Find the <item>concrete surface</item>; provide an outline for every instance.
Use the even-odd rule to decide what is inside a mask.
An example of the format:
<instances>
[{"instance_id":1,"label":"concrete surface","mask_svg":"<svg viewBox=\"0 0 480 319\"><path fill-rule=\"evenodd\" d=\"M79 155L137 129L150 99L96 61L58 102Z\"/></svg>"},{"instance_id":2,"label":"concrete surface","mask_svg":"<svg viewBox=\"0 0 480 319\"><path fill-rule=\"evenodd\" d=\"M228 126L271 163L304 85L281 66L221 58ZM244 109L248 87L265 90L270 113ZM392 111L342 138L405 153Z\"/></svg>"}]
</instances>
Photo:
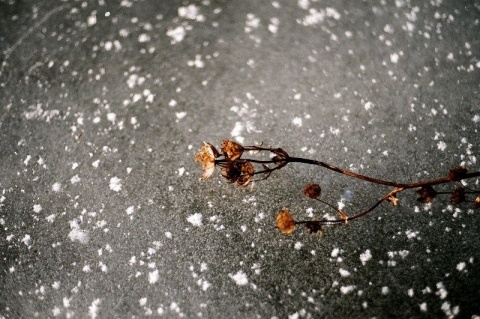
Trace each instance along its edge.
<instances>
[{"instance_id":1,"label":"concrete surface","mask_svg":"<svg viewBox=\"0 0 480 319\"><path fill-rule=\"evenodd\" d=\"M314 167L289 166L249 190L236 188L217 176L200 183L201 168L193 159L203 140L218 146L225 137L250 145L259 142L284 148L292 155L314 158L374 176L405 181L443 175L450 167L463 164L478 171L480 112L480 4L475 1L213 1L18 1L0 0L0 318L179 318L477 318L480 314L480 240L479 213L466 204L453 209L445 196L426 208L416 203L414 191L403 194L398 209L383 204L376 212L344 227L327 229L325 237L313 236L302 230L284 237L274 228L276 213L287 206L297 218L319 218L331 212L302 196L303 185L310 182L321 183L325 200L344 203L349 213L371 204L383 189L349 180ZM470 180L469 186L478 189L479 180Z\"/></svg>"}]
</instances>

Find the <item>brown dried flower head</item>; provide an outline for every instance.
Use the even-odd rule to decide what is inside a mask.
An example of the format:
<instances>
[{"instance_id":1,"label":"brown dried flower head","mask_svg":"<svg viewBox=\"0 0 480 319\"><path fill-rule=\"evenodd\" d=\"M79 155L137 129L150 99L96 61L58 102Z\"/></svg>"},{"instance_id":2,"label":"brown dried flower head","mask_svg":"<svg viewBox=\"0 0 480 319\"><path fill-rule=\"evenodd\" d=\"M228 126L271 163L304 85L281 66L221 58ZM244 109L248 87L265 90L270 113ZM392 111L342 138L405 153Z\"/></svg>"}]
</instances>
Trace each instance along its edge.
<instances>
[{"instance_id":1,"label":"brown dried flower head","mask_svg":"<svg viewBox=\"0 0 480 319\"><path fill-rule=\"evenodd\" d=\"M460 167L457 167L450 169L448 175L447 173L447 177L449 180L456 181L461 180L466 175L468 171L466 167L462 166L458 166Z\"/></svg>"},{"instance_id":2,"label":"brown dried flower head","mask_svg":"<svg viewBox=\"0 0 480 319\"><path fill-rule=\"evenodd\" d=\"M320 224L313 222L308 222L304 224L307 229L308 233L313 234L318 233L321 235L323 235L323 232Z\"/></svg>"},{"instance_id":3,"label":"brown dried flower head","mask_svg":"<svg viewBox=\"0 0 480 319\"><path fill-rule=\"evenodd\" d=\"M213 174L215 167L215 159L221 154L216 150L214 146L204 141L204 146L200 148L200 152L195 155L195 161L202 163L203 173L200 179L204 180L208 178Z\"/></svg>"},{"instance_id":4,"label":"brown dried flower head","mask_svg":"<svg viewBox=\"0 0 480 319\"><path fill-rule=\"evenodd\" d=\"M247 161L246 161L242 163L241 167L241 171L242 175L238 178L237 183L238 185L242 187L246 187L249 183L253 181L254 172L254 168L251 162Z\"/></svg>"},{"instance_id":5,"label":"brown dried flower head","mask_svg":"<svg viewBox=\"0 0 480 319\"><path fill-rule=\"evenodd\" d=\"M462 186L458 187L452 192L450 199L451 204L453 205L457 205L462 203L466 201L465 191L464 187L460 187Z\"/></svg>"},{"instance_id":6,"label":"brown dried flower head","mask_svg":"<svg viewBox=\"0 0 480 319\"><path fill-rule=\"evenodd\" d=\"M320 185L312 183L311 184L307 184L304 189L304 192L305 196L306 196L313 199L319 198L321 194L321 189Z\"/></svg>"},{"instance_id":7,"label":"brown dried flower head","mask_svg":"<svg viewBox=\"0 0 480 319\"><path fill-rule=\"evenodd\" d=\"M226 158L232 161L234 161L240 158L243 154L244 150L243 146L237 143L227 139L226 139L222 141L221 150L225 157Z\"/></svg>"},{"instance_id":8,"label":"brown dried flower head","mask_svg":"<svg viewBox=\"0 0 480 319\"><path fill-rule=\"evenodd\" d=\"M279 229L282 233L283 234L287 235L292 233L295 229L295 221L291 215L288 209L284 208L279 213L276 218L277 225L277 229Z\"/></svg>"},{"instance_id":9,"label":"brown dried flower head","mask_svg":"<svg viewBox=\"0 0 480 319\"><path fill-rule=\"evenodd\" d=\"M242 163L236 162L227 162L221 164L222 169L221 170L221 175L225 178L231 183L235 183L241 175L241 169Z\"/></svg>"},{"instance_id":10,"label":"brown dried flower head","mask_svg":"<svg viewBox=\"0 0 480 319\"><path fill-rule=\"evenodd\" d=\"M417 192L418 196L417 201L424 204L431 203L437 194L437 192L430 186L424 186L417 190Z\"/></svg>"},{"instance_id":11,"label":"brown dried flower head","mask_svg":"<svg viewBox=\"0 0 480 319\"><path fill-rule=\"evenodd\" d=\"M251 162L247 161L231 161L225 162L220 164L222 168L221 171L221 175L225 178L231 183L236 183L242 187L246 187L249 183L253 181L254 172L254 168Z\"/></svg>"}]
</instances>

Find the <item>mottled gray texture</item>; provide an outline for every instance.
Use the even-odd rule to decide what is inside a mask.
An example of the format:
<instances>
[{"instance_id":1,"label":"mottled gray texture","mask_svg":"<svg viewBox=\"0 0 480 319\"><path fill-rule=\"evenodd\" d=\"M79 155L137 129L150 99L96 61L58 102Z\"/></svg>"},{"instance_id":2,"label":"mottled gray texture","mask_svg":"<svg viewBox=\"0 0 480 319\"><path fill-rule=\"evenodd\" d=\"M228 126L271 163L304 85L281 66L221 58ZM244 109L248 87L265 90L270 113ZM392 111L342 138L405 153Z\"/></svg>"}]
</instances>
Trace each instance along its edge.
<instances>
[{"instance_id":1,"label":"mottled gray texture","mask_svg":"<svg viewBox=\"0 0 480 319\"><path fill-rule=\"evenodd\" d=\"M467 205L451 208L445 196L425 209L415 201L414 191L402 194L398 209L385 204L368 216L344 227L327 229L325 237L312 236L301 230L284 237L274 229L276 213L287 206L297 218L309 218L310 206L316 219L330 211L301 196L304 183L321 183L324 198L334 203L346 198L346 209L350 214L374 202L384 189L353 181L311 166L288 166L251 190L235 188L217 176L200 183L201 167L192 159L204 139L218 146L223 138L283 147L292 155L315 158L374 176L402 181L441 176L451 167L463 164L478 170L480 111L480 7L472 1L307 1L207 1L191 3L168 1L0 1L0 239L0 318L110 318L155 317L254 318L379 318L446 317L469 318L480 313L479 213ZM190 217L202 217L200 227L189 222ZM478 190L478 179L468 183Z\"/></svg>"}]
</instances>

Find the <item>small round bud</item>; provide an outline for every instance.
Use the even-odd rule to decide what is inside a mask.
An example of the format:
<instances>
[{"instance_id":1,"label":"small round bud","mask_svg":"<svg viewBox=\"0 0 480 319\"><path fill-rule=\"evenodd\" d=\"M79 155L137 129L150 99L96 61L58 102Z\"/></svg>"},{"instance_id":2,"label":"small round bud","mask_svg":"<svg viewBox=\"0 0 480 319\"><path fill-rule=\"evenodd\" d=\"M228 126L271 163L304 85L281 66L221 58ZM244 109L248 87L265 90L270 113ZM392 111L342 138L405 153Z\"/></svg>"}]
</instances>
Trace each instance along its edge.
<instances>
[{"instance_id":1,"label":"small round bud","mask_svg":"<svg viewBox=\"0 0 480 319\"><path fill-rule=\"evenodd\" d=\"M451 196L450 201L452 205L457 205L462 203L465 202L466 198L465 193L465 189L462 187L458 187L452 192Z\"/></svg>"},{"instance_id":2,"label":"small round bud","mask_svg":"<svg viewBox=\"0 0 480 319\"><path fill-rule=\"evenodd\" d=\"M277 229L279 229L283 234L287 235L292 233L295 229L295 221L291 215L288 209L284 208L279 213L276 218L277 225Z\"/></svg>"},{"instance_id":3,"label":"small round bud","mask_svg":"<svg viewBox=\"0 0 480 319\"><path fill-rule=\"evenodd\" d=\"M304 191L305 196L306 196L313 199L317 199L321 194L321 189L320 185L312 183L305 186Z\"/></svg>"}]
</instances>

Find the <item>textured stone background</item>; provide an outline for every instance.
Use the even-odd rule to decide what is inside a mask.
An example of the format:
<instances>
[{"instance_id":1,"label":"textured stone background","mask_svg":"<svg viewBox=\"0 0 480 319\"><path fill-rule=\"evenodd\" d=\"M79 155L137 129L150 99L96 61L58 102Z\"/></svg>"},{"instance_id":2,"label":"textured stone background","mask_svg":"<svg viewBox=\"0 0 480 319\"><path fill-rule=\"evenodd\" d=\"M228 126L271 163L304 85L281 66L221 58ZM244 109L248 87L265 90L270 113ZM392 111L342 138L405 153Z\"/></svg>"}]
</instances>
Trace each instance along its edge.
<instances>
[{"instance_id":1,"label":"textured stone background","mask_svg":"<svg viewBox=\"0 0 480 319\"><path fill-rule=\"evenodd\" d=\"M450 207L447 196L426 207L417 204L414 192L402 194L400 208L383 205L373 213L347 226L327 229L325 237L312 236L301 230L284 237L274 229L276 213L287 206L297 218L319 218L332 212L302 197L304 183L321 183L326 201L344 203L351 214L375 201L384 189L349 180L314 167L289 166L251 189L239 189L216 177L200 183L201 170L193 156L204 140L218 146L223 138L282 147L292 155L319 159L370 175L402 181L442 176L450 167L463 164L478 171L480 111L480 5L474 1L208 1L0 1L0 318L130 318L134 317L237 318L441 318L470 318L480 315L480 214L468 205ZM479 180L470 180L469 187L479 189Z\"/></svg>"}]
</instances>

